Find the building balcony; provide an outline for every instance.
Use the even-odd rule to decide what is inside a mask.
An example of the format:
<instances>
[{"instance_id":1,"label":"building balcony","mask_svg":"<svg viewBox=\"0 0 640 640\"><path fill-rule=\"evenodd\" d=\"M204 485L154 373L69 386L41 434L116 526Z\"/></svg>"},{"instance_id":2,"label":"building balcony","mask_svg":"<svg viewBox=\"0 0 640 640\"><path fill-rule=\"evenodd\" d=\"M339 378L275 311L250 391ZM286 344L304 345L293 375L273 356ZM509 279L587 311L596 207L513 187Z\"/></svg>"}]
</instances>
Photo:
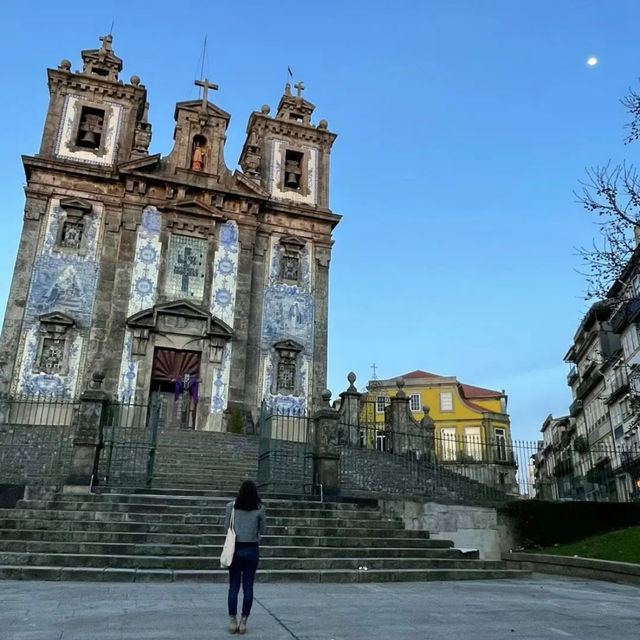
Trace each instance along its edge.
<instances>
[{"instance_id":1,"label":"building balcony","mask_svg":"<svg viewBox=\"0 0 640 640\"><path fill-rule=\"evenodd\" d=\"M605 404L610 404L628 392L629 392L630 388L628 380L616 377L613 383L612 389L608 395L605 400Z\"/></svg>"},{"instance_id":2,"label":"building balcony","mask_svg":"<svg viewBox=\"0 0 640 640\"><path fill-rule=\"evenodd\" d=\"M571 386L576 382L579 376L578 373L576 366L572 366L567 376L567 383L570 387Z\"/></svg>"},{"instance_id":3,"label":"building balcony","mask_svg":"<svg viewBox=\"0 0 640 640\"><path fill-rule=\"evenodd\" d=\"M589 393L598 383L602 381L603 375L599 371L595 371L583 379L581 383L577 387L575 392L577 400L583 400Z\"/></svg>"},{"instance_id":4,"label":"building balcony","mask_svg":"<svg viewBox=\"0 0 640 640\"><path fill-rule=\"evenodd\" d=\"M556 463L553 469L553 475L556 477L561 477L571 475L573 474L574 467L571 458L566 458L561 460Z\"/></svg>"},{"instance_id":5,"label":"building balcony","mask_svg":"<svg viewBox=\"0 0 640 640\"><path fill-rule=\"evenodd\" d=\"M612 317L611 322L612 328L614 332L619 333L629 324L637 320L640 315L640 298L633 298L625 302L624 302Z\"/></svg>"},{"instance_id":6,"label":"building balcony","mask_svg":"<svg viewBox=\"0 0 640 640\"><path fill-rule=\"evenodd\" d=\"M569 408L569 412L571 417L576 417L582 412L583 408L583 402L581 399L577 399L571 404Z\"/></svg>"}]
</instances>

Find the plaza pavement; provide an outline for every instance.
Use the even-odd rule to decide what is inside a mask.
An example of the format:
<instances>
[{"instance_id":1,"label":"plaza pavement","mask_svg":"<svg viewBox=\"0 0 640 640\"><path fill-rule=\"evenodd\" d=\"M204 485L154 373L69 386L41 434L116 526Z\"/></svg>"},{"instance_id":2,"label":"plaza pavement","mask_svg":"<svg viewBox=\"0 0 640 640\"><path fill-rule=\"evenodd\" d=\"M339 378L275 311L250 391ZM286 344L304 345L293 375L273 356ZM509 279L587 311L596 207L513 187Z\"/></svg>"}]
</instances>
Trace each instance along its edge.
<instances>
[{"instance_id":1,"label":"plaza pavement","mask_svg":"<svg viewBox=\"0 0 640 640\"><path fill-rule=\"evenodd\" d=\"M484 640L521 639L638 640L640 625L640 588L595 581L537 575L531 579L451 582L363 584L256 584L256 598L246 638L277 640L423 640ZM118 583L79 583L0 581L0 640L206 640L230 637L226 630L226 585L193 583L154 584Z\"/></svg>"}]
</instances>

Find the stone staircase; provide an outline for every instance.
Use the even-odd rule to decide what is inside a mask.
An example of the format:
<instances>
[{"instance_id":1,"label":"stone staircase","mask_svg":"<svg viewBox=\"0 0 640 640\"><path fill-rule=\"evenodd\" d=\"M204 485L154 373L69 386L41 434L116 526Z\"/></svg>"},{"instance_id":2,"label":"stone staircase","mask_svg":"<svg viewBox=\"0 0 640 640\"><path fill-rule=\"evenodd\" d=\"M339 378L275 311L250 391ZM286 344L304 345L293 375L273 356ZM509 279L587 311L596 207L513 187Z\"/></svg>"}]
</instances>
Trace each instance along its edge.
<instances>
[{"instance_id":1,"label":"stone staircase","mask_svg":"<svg viewBox=\"0 0 640 640\"><path fill-rule=\"evenodd\" d=\"M15 509L0 509L0 578L15 579L115 581L192 581L225 582L228 572L219 568L219 557L224 537L224 507L230 496L223 491L145 489L119 489L117 493L78 495L58 494L51 500L20 500ZM505 578L525 576L529 572L506 569L503 562L479 560L477 552L462 553L448 541L430 539L428 532L406 531L400 519L384 516L374 502L346 503L328 503L283 499L265 500L269 524L261 544L261 561L257 581L344 582L412 581Z\"/></svg>"},{"instance_id":2,"label":"stone staircase","mask_svg":"<svg viewBox=\"0 0 640 640\"><path fill-rule=\"evenodd\" d=\"M161 433L158 441L152 486L156 488L172 488L195 489L205 487L213 488L235 494L244 479L256 480L258 464L258 440L256 436L185 430L166 430Z\"/></svg>"}]
</instances>

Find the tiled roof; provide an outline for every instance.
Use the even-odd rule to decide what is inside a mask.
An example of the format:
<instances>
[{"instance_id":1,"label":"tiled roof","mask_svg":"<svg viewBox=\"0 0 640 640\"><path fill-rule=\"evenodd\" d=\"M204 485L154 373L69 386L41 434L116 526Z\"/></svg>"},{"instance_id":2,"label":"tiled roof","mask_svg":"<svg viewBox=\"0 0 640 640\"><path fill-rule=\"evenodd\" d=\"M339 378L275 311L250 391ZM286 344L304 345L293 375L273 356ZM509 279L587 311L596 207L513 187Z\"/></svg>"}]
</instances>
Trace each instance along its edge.
<instances>
[{"instance_id":1,"label":"tiled roof","mask_svg":"<svg viewBox=\"0 0 640 640\"><path fill-rule=\"evenodd\" d=\"M461 383L460 384L464 397L469 399L478 398L486 398L493 397L497 398L503 396L502 392L465 384Z\"/></svg>"},{"instance_id":2,"label":"tiled roof","mask_svg":"<svg viewBox=\"0 0 640 640\"><path fill-rule=\"evenodd\" d=\"M412 379L429 377L432 378L440 378L444 376L442 376L428 372L420 370L416 370L411 372L403 374L401 377L405 379Z\"/></svg>"}]
</instances>

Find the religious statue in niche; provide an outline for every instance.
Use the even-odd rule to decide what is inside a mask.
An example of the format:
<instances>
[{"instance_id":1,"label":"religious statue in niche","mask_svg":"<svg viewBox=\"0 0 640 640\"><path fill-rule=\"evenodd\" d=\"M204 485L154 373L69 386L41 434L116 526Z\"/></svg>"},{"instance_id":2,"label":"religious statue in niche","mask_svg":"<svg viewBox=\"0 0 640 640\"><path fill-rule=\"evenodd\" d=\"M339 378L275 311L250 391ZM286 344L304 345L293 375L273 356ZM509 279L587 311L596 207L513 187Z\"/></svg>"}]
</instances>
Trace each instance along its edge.
<instances>
[{"instance_id":1,"label":"religious statue in niche","mask_svg":"<svg viewBox=\"0 0 640 640\"><path fill-rule=\"evenodd\" d=\"M83 224L69 221L65 221L63 225L62 232L60 239L60 246L65 248L74 249L79 249L81 245L83 229Z\"/></svg>"},{"instance_id":2,"label":"religious statue in niche","mask_svg":"<svg viewBox=\"0 0 640 640\"><path fill-rule=\"evenodd\" d=\"M207 153L206 152L206 139L202 136L194 136L191 165L191 170L199 172L204 171Z\"/></svg>"}]
</instances>

